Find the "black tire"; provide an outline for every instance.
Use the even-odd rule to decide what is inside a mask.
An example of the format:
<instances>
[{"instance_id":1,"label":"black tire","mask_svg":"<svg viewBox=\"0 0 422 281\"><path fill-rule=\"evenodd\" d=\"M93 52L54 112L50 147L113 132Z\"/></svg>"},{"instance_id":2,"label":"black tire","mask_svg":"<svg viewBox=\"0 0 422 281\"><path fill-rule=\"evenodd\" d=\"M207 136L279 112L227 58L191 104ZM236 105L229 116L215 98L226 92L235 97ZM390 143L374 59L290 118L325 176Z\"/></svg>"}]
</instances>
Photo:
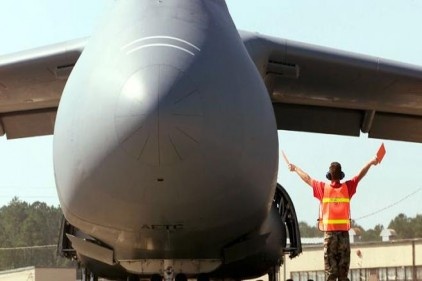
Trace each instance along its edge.
<instances>
[{"instance_id":1,"label":"black tire","mask_svg":"<svg viewBox=\"0 0 422 281\"><path fill-rule=\"evenodd\" d=\"M126 280L129 281L139 281L140 280L139 276L135 275L129 275Z\"/></svg>"},{"instance_id":2,"label":"black tire","mask_svg":"<svg viewBox=\"0 0 422 281\"><path fill-rule=\"evenodd\" d=\"M162 276L158 274L154 274L152 275L150 280L153 281L162 281Z\"/></svg>"},{"instance_id":3,"label":"black tire","mask_svg":"<svg viewBox=\"0 0 422 281\"><path fill-rule=\"evenodd\" d=\"M210 279L208 275L209 274L206 274L202 273L198 275L197 280L198 281L210 281Z\"/></svg>"},{"instance_id":4,"label":"black tire","mask_svg":"<svg viewBox=\"0 0 422 281\"><path fill-rule=\"evenodd\" d=\"M175 281L187 281L187 276L185 274L181 273L177 274L175 277Z\"/></svg>"}]
</instances>

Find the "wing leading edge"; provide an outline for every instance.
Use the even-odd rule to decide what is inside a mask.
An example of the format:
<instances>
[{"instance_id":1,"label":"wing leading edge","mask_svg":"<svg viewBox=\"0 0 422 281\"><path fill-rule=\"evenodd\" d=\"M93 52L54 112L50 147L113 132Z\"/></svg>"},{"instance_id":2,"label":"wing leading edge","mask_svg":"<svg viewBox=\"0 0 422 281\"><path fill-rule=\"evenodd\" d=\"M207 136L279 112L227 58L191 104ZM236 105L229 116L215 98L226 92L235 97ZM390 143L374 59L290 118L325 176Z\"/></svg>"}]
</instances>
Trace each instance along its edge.
<instances>
[{"instance_id":1,"label":"wing leading edge","mask_svg":"<svg viewBox=\"0 0 422 281\"><path fill-rule=\"evenodd\" d=\"M359 136L360 132L368 133L368 137L417 142L422 142L422 67L369 56L361 55L313 45L241 31L240 35L251 57L261 74L264 80L273 103L278 129Z\"/></svg>"},{"instance_id":2,"label":"wing leading edge","mask_svg":"<svg viewBox=\"0 0 422 281\"><path fill-rule=\"evenodd\" d=\"M0 57L0 135L5 135L9 139L52 134L57 109L62 92L67 79L82 51L86 42L86 38L84 38L17 53Z\"/></svg>"}]
</instances>

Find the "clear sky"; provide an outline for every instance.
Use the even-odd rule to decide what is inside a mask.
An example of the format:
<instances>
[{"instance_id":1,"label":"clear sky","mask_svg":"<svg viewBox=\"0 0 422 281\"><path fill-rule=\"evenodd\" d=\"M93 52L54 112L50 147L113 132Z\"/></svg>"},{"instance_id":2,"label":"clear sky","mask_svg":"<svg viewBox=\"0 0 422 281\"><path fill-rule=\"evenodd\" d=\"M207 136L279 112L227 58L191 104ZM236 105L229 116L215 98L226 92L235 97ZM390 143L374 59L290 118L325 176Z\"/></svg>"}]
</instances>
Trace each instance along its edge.
<instances>
[{"instance_id":1,"label":"clear sky","mask_svg":"<svg viewBox=\"0 0 422 281\"><path fill-rule=\"evenodd\" d=\"M420 28L422 24L422 0L362 0L350 1L328 0L315 1L309 0L263 0L257 1L227 0L229 8L237 28L299 41L310 43L422 65L422 40ZM301 167L313 177L323 180L331 161L340 161L347 176L354 176L375 153L381 143L385 143L387 154L382 164L372 168L359 185L357 193L352 201L352 217L359 218L373 213L377 213L356 221L367 229L379 223L387 226L390 220L400 213L412 216L422 212L422 144L404 142L368 139L365 135L359 138L294 132L279 131L279 144L291 161ZM0 5L0 55L91 35L98 19L112 4L114 0L1 0ZM52 159L52 136L15 140L0 139L0 205L6 204L15 196L30 202L40 200L55 205L59 205L55 189ZM295 174L288 172L281 157L278 180L287 189L294 202L299 219L310 224L315 224L319 203L312 197L312 191ZM414 194L398 203L402 199L413 193Z\"/></svg>"}]
</instances>

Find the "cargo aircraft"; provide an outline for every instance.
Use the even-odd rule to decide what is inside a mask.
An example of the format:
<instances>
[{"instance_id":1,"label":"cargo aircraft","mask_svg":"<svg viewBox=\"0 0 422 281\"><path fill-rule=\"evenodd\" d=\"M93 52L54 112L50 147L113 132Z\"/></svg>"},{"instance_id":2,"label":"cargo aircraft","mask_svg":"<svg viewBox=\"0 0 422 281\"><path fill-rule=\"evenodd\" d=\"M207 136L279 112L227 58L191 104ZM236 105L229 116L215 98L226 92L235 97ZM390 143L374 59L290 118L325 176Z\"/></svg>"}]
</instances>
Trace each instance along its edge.
<instances>
[{"instance_id":1,"label":"cargo aircraft","mask_svg":"<svg viewBox=\"0 0 422 281\"><path fill-rule=\"evenodd\" d=\"M268 274L271 281L276 280L284 256L296 257L301 251L300 235L293 203L284 189L276 182L278 167L278 146L277 129L304 131L356 136L363 132L374 138L422 142L422 67L238 30L232 20L224 0L160 0L150 1L127 0L115 1L113 9L100 29L89 38L83 38L0 57L0 133L9 139L54 134L53 148L55 177L59 199L64 216L59 245L60 254L80 262L84 280L95 280L99 277L118 280L136 280L148 278L152 280L241 280Z\"/></svg>"}]
</instances>

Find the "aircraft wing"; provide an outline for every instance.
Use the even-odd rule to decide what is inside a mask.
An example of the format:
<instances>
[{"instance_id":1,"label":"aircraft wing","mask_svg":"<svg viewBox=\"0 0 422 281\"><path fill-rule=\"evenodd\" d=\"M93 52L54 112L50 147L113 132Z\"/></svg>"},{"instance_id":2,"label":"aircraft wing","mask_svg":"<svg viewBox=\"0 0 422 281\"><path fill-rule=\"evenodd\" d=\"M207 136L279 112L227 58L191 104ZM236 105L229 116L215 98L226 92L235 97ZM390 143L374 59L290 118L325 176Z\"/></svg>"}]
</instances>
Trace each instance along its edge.
<instances>
[{"instance_id":1,"label":"aircraft wing","mask_svg":"<svg viewBox=\"0 0 422 281\"><path fill-rule=\"evenodd\" d=\"M45 135L53 133L55 117L60 98L65 84L69 75L81 53L86 43L86 38L84 38L13 54L0 57L0 135L6 134L8 139Z\"/></svg>"},{"instance_id":2,"label":"aircraft wing","mask_svg":"<svg viewBox=\"0 0 422 281\"><path fill-rule=\"evenodd\" d=\"M368 133L368 137L417 142L422 142L422 67L369 56L362 55L263 35L241 31L240 35L252 59L263 77L274 107L278 129L358 136L360 132Z\"/></svg>"}]
</instances>

